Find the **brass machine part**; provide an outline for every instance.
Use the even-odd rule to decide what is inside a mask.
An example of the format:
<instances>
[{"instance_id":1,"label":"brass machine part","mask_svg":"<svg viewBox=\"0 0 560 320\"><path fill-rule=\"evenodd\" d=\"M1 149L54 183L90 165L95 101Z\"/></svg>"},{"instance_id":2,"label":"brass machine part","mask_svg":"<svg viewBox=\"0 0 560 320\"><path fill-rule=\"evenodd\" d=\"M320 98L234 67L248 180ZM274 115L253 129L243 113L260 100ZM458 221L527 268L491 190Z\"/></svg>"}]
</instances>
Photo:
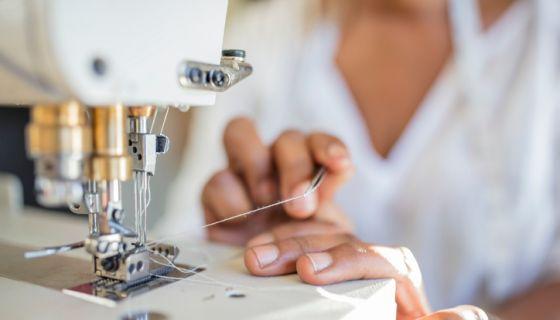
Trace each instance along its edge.
<instances>
[{"instance_id":1,"label":"brass machine part","mask_svg":"<svg viewBox=\"0 0 560 320\"><path fill-rule=\"evenodd\" d=\"M132 160L128 154L127 133L126 125L127 115L126 108L120 104L112 106L91 107L93 136L93 155L89 175L90 179L96 181L108 181L112 180L125 181L130 179L132 174Z\"/></svg>"},{"instance_id":2,"label":"brass machine part","mask_svg":"<svg viewBox=\"0 0 560 320\"><path fill-rule=\"evenodd\" d=\"M156 107L154 106L132 106L128 108L128 112L129 116L136 117L144 117L149 118L153 117L156 111Z\"/></svg>"},{"instance_id":3,"label":"brass machine part","mask_svg":"<svg viewBox=\"0 0 560 320\"><path fill-rule=\"evenodd\" d=\"M51 157L66 156L74 158L85 158L92 152L91 137L91 129L88 123L85 108L77 102L72 101L58 105L53 105L43 104L34 106L31 110L31 122L26 128L27 152L31 158L36 159L43 157ZM68 179L80 179L82 176L72 176L70 177L61 177Z\"/></svg>"}]
</instances>

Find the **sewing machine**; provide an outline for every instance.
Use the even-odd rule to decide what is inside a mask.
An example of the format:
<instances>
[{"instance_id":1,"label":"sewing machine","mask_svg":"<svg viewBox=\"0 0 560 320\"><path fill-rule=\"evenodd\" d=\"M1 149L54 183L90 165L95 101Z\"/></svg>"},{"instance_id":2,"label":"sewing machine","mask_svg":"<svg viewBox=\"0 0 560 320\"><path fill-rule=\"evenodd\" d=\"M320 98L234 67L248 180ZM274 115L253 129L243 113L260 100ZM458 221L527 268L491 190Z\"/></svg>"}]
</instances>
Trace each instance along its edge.
<instances>
[{"instance_id":1,"label":"sewing machine","mask_svg":"<svg viewBox=\"0 0 560 320\"><path fill-rule=\"evenodd\" d=\"M232 315L255 318L320 316L324 318L338 318L366 313L389 319L395 316L394 283L389 280L351 282L323 288L304 285L296 277L260 278L249 276L243 268L238 248L223 247L203 242L192 243L185 248L148 240L145 218L150 198L149 180L156 172L157 159L169 150L170 138L152 129L157 115L165 118L170 107L186 111L192 106L208 106L213 104L217 93L225 91L252 73L243 50L221 50L227 4L225 0L144 1L0 0L0 104L31 106L31 119L26 128L27 150L35 165L37 201L47 207L67 206L72 213L87 216L87 229L83 221L20 208L17 183L4 178L5 203L0 206L0 307L4 318L74 318L78 313L80 318L162 319L186 317L222 318ZM122 183L134 183L135 208L123 208ZM192 248L221 257L210 261L189 253ZM134 212L135 227L123 224L125 213Z\"/></svg>"}]
</instances>

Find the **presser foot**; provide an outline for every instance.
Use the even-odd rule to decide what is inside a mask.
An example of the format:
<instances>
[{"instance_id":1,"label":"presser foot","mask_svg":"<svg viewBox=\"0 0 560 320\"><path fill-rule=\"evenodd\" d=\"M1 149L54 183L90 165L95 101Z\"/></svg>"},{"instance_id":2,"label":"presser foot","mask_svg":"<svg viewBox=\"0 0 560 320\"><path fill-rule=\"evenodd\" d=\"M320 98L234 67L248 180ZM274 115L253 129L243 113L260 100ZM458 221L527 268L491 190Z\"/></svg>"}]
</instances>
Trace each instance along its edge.
<instances>
[{"instance_id":1,"label":"presser foot","mask_svg":"<svg viewBox=\"0 0 560 320\"><path fill-rule=\"evenodd\" d=\"M131 250L111 257L101 258L94 257L94 268L98 277L96 280L69 288L63 290L64 293L97 303L113 307L117 302L140 294L179 280L186 278L204 270L203 268L173 263L179 252L177 247L164 244L156 244L148 246L137 246Z\"/></svg>"},{"instance_id":2,"label":"presser foot","mask_svg":"<svg viewBox=\"0 0 560 320\"><path fill-rule=\"evenodd\" d=\"M179 253L179 249L175 246L164 244L156 244L147 246L136 243L131 243L119 247L127 247L131 249L108 256L104 255L100 256L93 255L94 273L101 278L107 278L117 280L124 282L132 282L149 277L152 270L151 265L162 266L171 266Z\"/></svg>"},{"instance_id":3,"label":"presser foot","mask_svg":"<svg viewBox=\"0 0 560 320\"><path fill-rule=\"evenodd\" d=\"M206 269L198 268L187 265L177 264L176 266L185 270L190 270L193 272L181 272L174 268L169 266L150 266L150 273L147 277L128 282L107 278L99 278L93 281L62 290L63 293L94 303L110 307L115 307L119 301L131 298L169 284L189 277Z\"/></svg>"}]
</instances>

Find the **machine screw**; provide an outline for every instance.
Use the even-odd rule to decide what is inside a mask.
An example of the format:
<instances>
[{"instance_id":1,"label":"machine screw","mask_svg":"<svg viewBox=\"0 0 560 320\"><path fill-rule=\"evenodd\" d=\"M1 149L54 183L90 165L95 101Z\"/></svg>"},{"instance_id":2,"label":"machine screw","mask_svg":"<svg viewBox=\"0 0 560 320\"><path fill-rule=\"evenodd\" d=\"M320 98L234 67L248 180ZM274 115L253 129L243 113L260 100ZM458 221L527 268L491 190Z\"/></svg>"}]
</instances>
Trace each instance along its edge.
<instances>
[{"instance_id":1,"label":"machine screw","mask_svg":"<svg viewBox=\"0 0 560 320\"><path fill-rule=\"evenodd\" d=\"M211 73L211 78L212 84L216 86L217 87L223 87L226 83L228 79L227 75L222 71L220 70L213 70Z\"/></svg>"},{"instance_id":2,"label":"machine screw","mask_svg":"<svg viewBox=\"0 0 560 320\"><path fill-rule=\"evenodd\" d=\"M191 82L197 84L201 83L203 79L203 73L201 69L197 68L193 68L189 70L188 75Z\"/></svg>"},{"instance_id":3,"label":"machine screw","mask_svg":"<svg viewBox=\"0 0 560 320\"><path fill-rule=\"evenodd\" d=\"M113 209L112 214L113 220L120 222L121 222L124 217L123 210L117 209Z\"/></svg>"},{"instance_id":4,"label":"machine screw","mask_svg":"<svg viewBox=\"0 0 560 320\"><path fill-rule=\"evenodd\" d=\"M114 271L118 270L119 264L118 257L116 256L107 258L101 260L101 265L105 271L110 272L116 272Z\"/></svg>"}]
</instances>

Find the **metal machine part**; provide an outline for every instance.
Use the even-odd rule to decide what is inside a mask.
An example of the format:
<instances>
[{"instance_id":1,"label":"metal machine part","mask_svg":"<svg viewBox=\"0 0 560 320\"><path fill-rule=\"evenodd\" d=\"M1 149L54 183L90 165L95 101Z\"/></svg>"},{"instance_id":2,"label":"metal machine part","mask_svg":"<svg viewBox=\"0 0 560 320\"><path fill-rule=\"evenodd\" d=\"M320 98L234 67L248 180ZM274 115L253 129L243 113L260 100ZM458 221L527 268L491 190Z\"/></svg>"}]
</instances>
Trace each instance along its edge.
<instances>
[{"instance_id":1,"label":"metal machine part","mask_svg":"<svg viewBox=\"0 0 560 320\"><path fill-rule=\"evenodd\" d=\"M128 148L133 160L133 171L141 172L145 172L151 176L155 174L157 155L164 154L169 150L170 142L168 137L162 134L154 134L148 127L148 121L154 116L156 108L153 106L147 106L143 107L129 107L129 131Z\"/></svg>"},{"instance_id":2,"label":"metal machine part","mask_svg":"<svg viewBox=\"0 0 560 320\"><path fill-rule=\"evenodd\" d=\"M130 298L185 278L189 277L205 270L204 268L180 264L176 264L178 268L192 270L192 273L188 273L180 272L168 266L153 264L146 268L148 276L125 282L107 278L99 278L91 282L86 283L62 290L64 293L73 296L98 303L103 305L114 306L115 302Z\"/></svg>"},{"instance_id":3,"label":"metal machine part","mask_svg":"<svg viewBox=\"0 0 560 320\"><path fill-rule=\"evenodd\" d=\"M23 254L26 259L33 258L44 257L65 252L76 249L81 248L85 246L85 241L80 241L78 242L72 243L59 246L46 247L36 251L28 251Z\"/></svg>"},{"instance_id":4,"label":"metal machine part","mask_svg":"<svg viewBox=\"0 0 560 320\"><path fill-rule=\"evenodd\" d=\"M91 166L89 174L89 178L94 181L128 181L131 177L131 159L127 151L126 116L126 108L121 104L117 104L112 106L91 107L93 140L93 155L91 161Z\"/></svg>"},{"instance_id":5,"label":"metal machine part","mask_svg":"<svg viewBox=\"0 0 560 320\"><path fill-rule=\"evenodd\" d=\"M125 253L105 258L99 258L95 257L94 261L96 273L99 276L127 282L143 279L149 276L149 269L150 263L149 254L145 248L141 248L134 250L125 252Z\"/></svg>"},{"instance_id":6,"label":"metal machine part","mask_svg":"<svg viewBox=\"0 0 560 320\"><path fill-rule=\"evenodd\" d=\"M248 76L252 73L252 66L245 62L246 53L242 50L222 50L222 57L220 65L216 65L192 61L185 61L179 67L179 82L184 88L198 89L202 89L220 92L224 91Z\"/></svg>"},{"instance_id":7,"label":"metal machine part","mask_svg":"<svg viewBox=\"0 0 560 320\"><path fill-rule=\"evenodd\" d=\"M50 247L26 253L27 258L41 257L64 252L83 247L92 255L94 273L102 279L112 279L110 292L114 293L116 289L123 287L120 283L132 284L153 279L152 269L163 270L153 263L150 255L156 254L173 262L179 251L173 246L162 244L151 247L146 246L146 231L139 234L122 225L124 214L122 204L121 183L130 179L133 171L145 176L154 175L157 156L166 152L170 146L167 136L153 134L148 128L148 122L154 115L156 108L151 106L126 108L121 105L111 106L90 108L91 128L91 146L87 157L82 158L84 163L82 173L73 177L78 187L82 188L81 201L69 201L71 211L78 214L89 214L89 236L83 241L56 247ZM107 292L106 281L99 280L95 285L96 291L101 287L97 284L104 284L102 292ZM127 113L128 115L129 129L127 134L126 127Z\"/></svg>"},{"instance_id":8,"label":"metal machine part","mask_svg":"<svg viewBox=\"0 0 560 320\"><path fill-rule=\"evenodd\" d=\"M160 244L155 247L151 247L130 245L133 249L128 250L124 249L121 254L104 258L94 258L94 262L97 275L105 278L109 278L125 282L132 282L151 277L151 270L159 268L166 263L153 263L154 255L157 257L164 257L170 261L174 261L179 253L178 247L164 244Z\"/></svg>"},{"instance_id":9,"label":"metal machine part","mask_svg":"<svg viewBox=\"0 0 560 320\"><path fill-rule=\"evenodd\" d=\"M37 198L40 203L46 206L58 206L71 202L79 201L82 196L81 189L82 180L86 169L86 163L92 151L91 138L91 128L87 120L85 108L77 102L73 101L58 105L37 105L32 108L30 124L26 127L27 150L28 154L35 162L36 186Z\"/></svg>"},{"instance_id":10,"label":"metal machine part","mask_svg":"<svg viewBox=\"0 0 560 320\"><path fill-rule=\"evenodd\" d=\"M154 115L155 107L132 107L128 109L118 104L113 106L96 107L90 108L91 128L86 126L85 110L78 109L84 114L83 118L75 117L82 121L68 122L83 125L77 129L88 128L89 146L87 156L81 155L81 171L72 176L62 175L66 179L74 183L80 190L80 202L75 198L61 197L68 202L71 211L80 214L89 214L89 235L87 240L56 247L48 247L41 250L26 253L26 257L33 258L55 254L83 247L92 255L94 271L99 277L125 283L131 283L152 278L150 250L173 261L178 252L176 247L161 244L153 248L145 247L146 233L142 232L142 238L135 232L122 225L124 214L122 204L121 183L131 178L132 170L147 175L155 175L156 155L165 153L170 148L167 136L152 134L148 128L148 119ZM50 157L57 152L66 149L51 147L47 149L48 144L40 139L41 130L52 135L51 131L61 129L56 126L41 126L42 122L58 124L66 122L45 121L43 117L39 117L30 129L30 154L36 155L37 161L43 161L42 155L46 154ZM41 108L35 113L58 114ZM127 113L129 117L129 133L126 129ZM80 105L70 105L70 111L77 111L72 108ZM67 111L63 108L57 112Z\"/></svg>"},{"instance_id":11,"label":"metal machine part","mask_svg":"<svg viewBox=\"0 0 560 320\"><path fill-rule=\"evenodd\" d=\"M165 122L169 109L166 109L164 120L159 134L152 133L157 113L157 109L153 106L129 107L129 135L128 144L129 152L133 158L133 169L134 175L133 179L135 196L135 230L138 236L137 240L140 245L146 243L147 237L147 212L150 199L149 182L149 177L154 176L156 168L157 157L167 152L170 145L169 138L162 134ZM150 128L148 128L148 122L152 122Z\"/></svg>"}]
</instances>

